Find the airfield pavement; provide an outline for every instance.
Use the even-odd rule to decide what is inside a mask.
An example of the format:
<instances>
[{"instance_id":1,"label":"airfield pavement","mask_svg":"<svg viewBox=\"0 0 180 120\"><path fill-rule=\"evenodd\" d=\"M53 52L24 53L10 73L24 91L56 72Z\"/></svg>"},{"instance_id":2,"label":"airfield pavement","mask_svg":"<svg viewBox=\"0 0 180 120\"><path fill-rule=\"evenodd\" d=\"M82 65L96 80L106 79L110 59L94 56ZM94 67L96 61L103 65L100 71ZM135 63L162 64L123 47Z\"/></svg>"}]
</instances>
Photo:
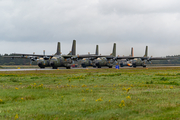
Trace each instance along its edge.
<instances>
[{"instance_id":1,"label":"airfield pavement","mask_svg":"<svg viewBox=\"0 0 180 120\"><path fill-rule=\"evenodd\" d=\"M53 69L49 67L44 69L36 68L30 68L26 69L28 68L23 69L25 68L17 69L0 69L0 71L32 71L39 70L37 71L44 70L56 70L58 69ZM180 67L180 66L148 66L145 68L143 69L150 68L155 68L170 67ZM96 68L88 67L86 68L70 68L73 69L103 69L108 67ZM133 69L140 68L144 68L140 66L141 67L132 68L134 67L129 67L125 66L127 67L120 67L120 69L127 69L131 68ZM66 68L64 67L59 67L58 70L66 70ZM114 66L113 68L109 68L111 69L115 69Z\"/></svg>"}]
</instances>

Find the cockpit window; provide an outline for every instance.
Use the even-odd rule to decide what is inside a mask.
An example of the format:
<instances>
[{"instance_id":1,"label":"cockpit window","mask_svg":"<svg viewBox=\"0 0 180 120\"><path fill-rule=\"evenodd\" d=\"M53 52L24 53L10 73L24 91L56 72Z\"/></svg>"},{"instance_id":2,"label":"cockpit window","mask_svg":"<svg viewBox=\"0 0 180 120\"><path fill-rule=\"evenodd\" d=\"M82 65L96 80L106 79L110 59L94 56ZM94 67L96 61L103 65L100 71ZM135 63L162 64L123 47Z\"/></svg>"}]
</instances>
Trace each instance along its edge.
<instances>
[{"instance_id":1,"label":"cockpit window","mask_svg":"<svg viewBox=\"0 0 180 120\"><path fill-rule=\"evenodd\" d=\"M53 57L52 60L57 60L57 58L55 57Z\"/></svg>"},{"instance_id":2,"label":"cockpit window","mask_svg":"<svg viewBox=\"0 0 180 120\"><path fill-rule=\"evenodd\" d=\"M83 60L86 60L86 58L83 58Z\"/></svg>"},{"instance_id":3,"label":"cockpit window","mask_svg":"<svg viewBox=\"0 0 180 120\"><path fill-rule=\"evenodd\" d=\"M138 59L134 59L133 62L136 62L137 60Z\"/></svg>"}]
</instances>

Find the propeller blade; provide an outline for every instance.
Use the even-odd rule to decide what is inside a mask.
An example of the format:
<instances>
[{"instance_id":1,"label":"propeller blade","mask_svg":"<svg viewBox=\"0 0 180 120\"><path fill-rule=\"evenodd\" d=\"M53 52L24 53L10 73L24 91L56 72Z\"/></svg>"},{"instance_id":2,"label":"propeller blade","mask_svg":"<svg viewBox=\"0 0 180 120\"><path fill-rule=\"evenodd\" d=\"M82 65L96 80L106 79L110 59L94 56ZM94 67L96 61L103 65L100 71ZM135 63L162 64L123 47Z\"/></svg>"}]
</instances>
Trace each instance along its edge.
<instances>
[{"instance_id":1,"label":"propeller blade","mask_svg":"<svg viewBox=\"0 0 180 120\"><path fill-rule=\"evenodd\" d=\"M44 61L44 66L45 64L45 59L43 59Z\"/></svg>"},{"instance_id":2,"label":"propeller blade","mask_svg":"<svg viewBox=\"0 0 180 120\"><path fill-rule=\"evenodd\" d=\"M30 67L32 64L32 60L30 58Z\"/></svg>"}]
</instances>

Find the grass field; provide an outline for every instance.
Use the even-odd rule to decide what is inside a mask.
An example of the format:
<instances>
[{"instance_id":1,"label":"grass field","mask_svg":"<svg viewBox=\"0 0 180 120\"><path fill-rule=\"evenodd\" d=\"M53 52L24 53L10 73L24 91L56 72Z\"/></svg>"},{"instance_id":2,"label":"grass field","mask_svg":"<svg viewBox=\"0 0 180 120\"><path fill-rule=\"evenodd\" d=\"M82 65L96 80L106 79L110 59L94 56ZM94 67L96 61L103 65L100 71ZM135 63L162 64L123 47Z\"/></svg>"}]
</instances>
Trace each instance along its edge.
<instances>
[{"instance_id":1,"label":"grass field","mask_svg":"<svg viewBox=\"0 0 180 120\"><path fill-rule=\"evenodd\" d=\"M77 119L127 119L180 119L180 68L172 67L174 68L169 67L165 68L151 68L147 69L143 68L130 68L117 70L113 69L88 69L90 70L82 69L39 71L27 71L5 72L0 72L0 119L27 119L31 120L38 119Z\"/></svg>"}]
</instances>

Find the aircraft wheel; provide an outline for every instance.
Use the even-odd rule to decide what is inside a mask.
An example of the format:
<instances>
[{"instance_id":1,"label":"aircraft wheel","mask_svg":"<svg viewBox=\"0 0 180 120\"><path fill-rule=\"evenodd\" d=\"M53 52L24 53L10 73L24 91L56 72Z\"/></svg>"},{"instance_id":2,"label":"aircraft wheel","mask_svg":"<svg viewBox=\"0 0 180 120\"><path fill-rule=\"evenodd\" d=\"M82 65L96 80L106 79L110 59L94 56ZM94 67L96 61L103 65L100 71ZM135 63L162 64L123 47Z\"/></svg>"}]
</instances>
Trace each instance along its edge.
<instances>
[{"instance_id":1,"label":"aircraft wheel","mask_svg":"<svg viewBox=\"0 0 180 120\"><path fill-rule=\"evenodd\" d=\"M135 68L136 68L136 66L132 66Z\"/></svg>"},{"instance_id":2,"label":"aircraft wheel","mask_svg":"<svg viewBox=\"0 0 180 120\"><path fill-rule=\"evenodd\" d=\"M93 66L93 68L96 68L96 66Z\"/></svg>"},{"instance_id":3,"label":"aircraft wheel","mask_svg":"<svg viewBox=\"0 0 180 120\"><path fill-rule=\"evenodd\" d=\"M142 66L145 68L146 66L147 65Z\"/></svg>"},{"instance_id":4,"label":"aircraft wheel","mask_svg":"<svg viewBox=\"0 0 180 120\"><path fill-rule=\"evenodd\" d=\"M98 66L98 68L101 68L101 66Z\"/></svg>"},{"instance_id":5,"label":"aircraft wheel","mask_svg":"<svg viewBox=\"0 0 180 120\"><path fill-rule=\"evenodd\" d=\"M121 62L120 67L124 67L122 63Z\"/></svg>"},{"instance_id":6,"label":"aircraft wheel","mask_svg":"<svg viewBox=\"0 0 180 120\"><path fill-rule=\"evenodd\" d=\"M86 68L86 66L83 66L83 68Z\"/></svg>"},{"instance_id":7,"label":"aircraft wheel","mask_svg":"<svg viewBox=\"0 0 180 120\"><path fill-rule=\"evenodd\" d=\"M109 66L109 68L112 68L112 66Z\"/></svg>"},{"instance_id":8,"label":"aircraft wheel","mask_svg":"<svg viewBox=\"0 0 180 120\"><path fill-rule=\"evenodd\" d=\"M72 67L66 67L66 69L70 69Z\"/></svg>"},{"instance_id":9,"label":"aircraft wheel","mask_svg":"<svg viewBox=\"0 0 180 120\"><path fill-rule=\"evenodd\" d=\"M44 69L46 67L41 67L39 68Z\"/></svg>"},{"instance_id":10,"label":"aircraft wheel","mask_svg":"<svg viewBox=\"0 0 180 120\"><path fill-rule=\"evenodd\" d=\"M52 67L52 69L57 69L57 67Z\"/></svg>"}]
</instances>

